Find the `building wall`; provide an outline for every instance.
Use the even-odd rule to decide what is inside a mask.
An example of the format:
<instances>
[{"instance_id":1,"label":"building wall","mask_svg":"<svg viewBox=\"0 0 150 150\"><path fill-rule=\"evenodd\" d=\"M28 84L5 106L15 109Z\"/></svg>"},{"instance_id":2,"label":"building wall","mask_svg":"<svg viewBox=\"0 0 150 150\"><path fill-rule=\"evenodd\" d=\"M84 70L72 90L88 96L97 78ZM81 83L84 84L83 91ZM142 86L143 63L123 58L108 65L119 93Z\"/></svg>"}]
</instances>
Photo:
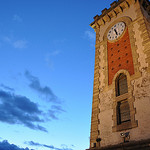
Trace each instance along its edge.
<instances>
[{"instance_id":1,"label":"building wall","mask_svg":"<svg viewBox=\"0 0 150 150\"><path fill-rule=\"evenodd\" d=\"M123 10L115 10L119 13L109 19L109 18L104 16L103 18L105 21L103 24L101 19L95 22L96 39L95 58L94 84L93 95L92 113L91 126L91 134L90 143L97 143L97 146L105 147L106 146L118 144L122 142L122 138L120 137L120 133L130 131L130 141L137 141L146 139L150 138L150 126L149 128L150 120L150 83L150 28L149 17L144 9L140 5L139 1L132 0L128 0L129 6L125 6ZM109 45L107 39L107 33L112 25L120 21L125 22L128 28L129 35L131 47L131 55L127 56L127 59L133 60L133 68L131 69L121 68L117 70L115 74L109 76L108 65L108 53ZM131 121L130 129L122 130L117 127L116 118L116 110L117 100L115 96L115 78L121 73L127 74L128 84L128 94L125 95L129 101ZM96 142L96 138L101 138L101 142ZM109 85L109 77L112 81ZM134 72L135 73L130 73L130 69ZM112 12L108 12L110 17ZM123 6L126 4L122 4Z\"/></svg>"}]
</instances>

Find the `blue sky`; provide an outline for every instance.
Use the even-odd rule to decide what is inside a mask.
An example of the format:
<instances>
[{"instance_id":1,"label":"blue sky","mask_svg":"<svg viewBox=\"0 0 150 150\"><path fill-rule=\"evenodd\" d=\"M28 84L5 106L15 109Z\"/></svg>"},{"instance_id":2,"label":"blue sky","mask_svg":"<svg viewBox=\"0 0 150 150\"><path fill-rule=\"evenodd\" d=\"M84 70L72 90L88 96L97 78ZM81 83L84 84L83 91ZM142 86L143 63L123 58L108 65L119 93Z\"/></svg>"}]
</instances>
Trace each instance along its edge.
<instances>
[{"instance_id":1,"label":"blue sky","mask_svg":"<svg viewBox=\"0 0 150 150\"><path fill-rule=\"evenodd\" d=\"M101 14L101 10L110 6L108 5L114 1L112 0L54 0L56 1L48 0L1 0L0 5L0 69L1 67L0 80L0 148L5 147L12 147L12 150L18 150L27 148L37 150L83 150L89 147L90 127L91 114L94 70L94 55L95 35L94 30L88 25L93 21L93 17Z\"/></svg>"}]
</instances>

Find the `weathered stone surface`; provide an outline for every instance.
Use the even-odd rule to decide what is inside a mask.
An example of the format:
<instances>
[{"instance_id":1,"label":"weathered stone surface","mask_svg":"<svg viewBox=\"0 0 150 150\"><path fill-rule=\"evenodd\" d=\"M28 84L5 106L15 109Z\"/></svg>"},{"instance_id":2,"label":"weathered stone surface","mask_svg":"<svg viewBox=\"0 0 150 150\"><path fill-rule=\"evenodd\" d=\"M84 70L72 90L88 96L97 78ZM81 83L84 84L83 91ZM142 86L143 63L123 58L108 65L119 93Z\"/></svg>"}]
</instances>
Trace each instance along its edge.
<instances>
[{"instance_id":1,"label":"weathered stone surface","mask_svg":"<svg viewBox=\"0 0 150 150\"><path fill-rule=\"evenodd\" d=\"M146 69L142 69L142 77L138 79L136 79L133 81L132 82L134 88L133 93L134 97L136 98L134 99L139 99L141 100L145 97L149 97L150 99L150 74L149 74L144 70Z\"/></svg>"},{"instance_id":2,"label":"weathered stone surface","mask_svg":"<svg viewBox=\"0 0 150 150\"><path fill-rule=\"evenodd\" d=\"M90 144L91 150L110 149L114 150L129 149L140 149L144 150L149 149L150 143L146 141L150 138L150 126L149 128L150 120L150 54L150 21L149 10L150 6L148 0L141 0L143 1L135 0L119 0L114 3L111 8L104 11L102 15L95 17L95 21L90 25L96 30L96 43L95 66L94 79L92 112ZM112 47L109 47L108 44L107 34L111 27L118 22L124 22L126 25L126 29L128 29L128 46L130 46L130 51L133 57L129 57L129 55L123 55L127 53L123 43L119 43L121 50L122 48L124 53L120 54L126 61L133 61L132 68L130 67L126 70L126 66L122 67L118 66L118 61L116 66L111 67L117 67L118 70L114 73L109 84L109 73L108 69L110 65L108 62L109 58L108 53L108 49ZM118 102L124 101L124 100L128 101L130 109L130 121L122 124L118 124L117 120L118 112L118 107L117 109ZM127 76L127 81L128 92L120 96L116 97L116 79L121 73ZM124 143L122 145L123 139L119 135L123 132L130 132L129 144ZM114 48L113 56L117 47L115 44L113 48ZM93 143L95 143L97 147L92 148ZM135 73L130 73L131 69ZM102 139L98 142L97 138ZM113 42L109 41L113 46ZM118 41L119 37L115 42Z\"/></svg>"}]
</instances>

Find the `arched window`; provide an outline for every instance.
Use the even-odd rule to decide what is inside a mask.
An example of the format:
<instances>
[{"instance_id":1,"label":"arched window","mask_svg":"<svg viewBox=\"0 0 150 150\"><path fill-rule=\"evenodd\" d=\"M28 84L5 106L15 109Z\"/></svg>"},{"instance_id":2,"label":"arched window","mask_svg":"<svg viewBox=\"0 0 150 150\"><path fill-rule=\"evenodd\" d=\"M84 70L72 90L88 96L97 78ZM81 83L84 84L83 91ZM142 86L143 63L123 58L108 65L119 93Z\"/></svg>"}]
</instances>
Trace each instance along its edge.
<instances>
[{"instance_id":1,"label":"arched window","mask_svg":"<svg viewBox=\"0 0 150 150\"><path fill-rule=\"evenodd\" d=\"M119 125L126 122L130 121L130 107L128 101L128 99L124 98L126 99L122 99L120 96L121 99L119 99L119 101L117 103L117 124ZM125 74L121 73L116 79L115 84L116 93L116 97L123 95L123 94L128 93L128 90L127 77Z\"/></svg>"},{"instance_id":2,"label":"arched window","mask_svg":"<svg viewBox=\"0 0 150 150\"><path fill-rule=\"evenodd\" d=\"M127 79L126 75L125 75L122 73L117 77L116 82L116 88L115 86L116 90L116 96L118 96L122 95L126 93L128 93L128 88Z\"/></svg>"}]
</instances>

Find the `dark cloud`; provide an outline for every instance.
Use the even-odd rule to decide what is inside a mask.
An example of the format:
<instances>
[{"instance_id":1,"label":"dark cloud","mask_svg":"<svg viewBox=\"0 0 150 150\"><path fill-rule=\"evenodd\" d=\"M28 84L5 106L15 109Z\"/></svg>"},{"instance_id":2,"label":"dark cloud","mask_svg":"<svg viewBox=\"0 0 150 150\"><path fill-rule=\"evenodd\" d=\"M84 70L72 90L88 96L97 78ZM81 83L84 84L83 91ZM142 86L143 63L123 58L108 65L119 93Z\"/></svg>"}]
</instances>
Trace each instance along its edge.
<instances>
[{"instance_id":1,"label":"dark cloud","mask_svg":"<svg viewBox=\"0 0 150 150\"><path fill-rule=\"evenodd\" d=\"M43 147L49 148L53 150L74 150L71 148L66 148L68 147L63 148L65 147L61 148L57 148L52 145L41 144L36 142L30 141L24 143L32 146Z\"/></svg>"},{"instance_id":2,"label":"dark cloud","mask_svg":"<svg viewBox=\"0 0 150 150\"><path fill-rule=\"evenodd\" d=\"M45 97L47 97L45 98L49 101L48 102L53 102L51 103L55 105L52 105L50 110L48 110L46 114L48 117L47 121L48 120L54 119L57 120L58 118L58 116L57 115L63 112L65 112L62 108L61 104L62 104L60 100L57 97L52 91L50 87L46 86L42 87L40 82L38 78L32 75L29 71L25 71L25 75L28 80L30 81L29 86L29 87L33 89L37 92ZM51 105L50 103L48 104Z\"/></svg>"},{"instance_id":3,"label":"dark cloud","mask_svg":"<svg viewBox=\"0 0 150 150\"><path fill-rule=\"evenodd\" d=\"M14 89L7 86L3 84L0 84L0 88L1 87L5 90L14 91Z\"/></svg>"},{"instance_id":4,"label":"dark cloud","mask_svg":"<svg viewBox=\"0 0 150 150\"><path fill-rule=\"evenodd\" d=\"M60 101L58 99L52 91L48 86L42 87L39 81L39 79L33 76L27 71L26 70L25 75L28 79L30 82L29 87L35 90L39 93L43 94L44 96L48 97L49 101L47 102L54 102L52 103L48 103L49 107L47 108L42 109L44 110L39 109L40 106L37 104L33 102L28 98L24 96L14 94L14 89L7 86L3 84L0 84L0 87L3 89L0 89L0 121L3 122L11 124L20 124L32 129L36 130L40 130L46 132L47 132L46 128L45 128L42 126L40 126L40 123L42 123L53 120L58 120L58 115L65 111L62 109Z\"/></svg>"},{"instance_id":5,"label":"dark cloud","mask_svg":"<svg viewBox=\"0 0 150 150\"><path fill-rule=\"evenodd\" d=\"M31 88L40 94L46 97L47 100L54 103L59 103L60 102L57 97L53 92L50 87L46 86L42 87L40 82L38 78L32 75L31 74L29 71L25 71L25 75L26 77L30 82L29 87Z\"/></svg>"},{"instance_id":6,"label":"dark cloud","mask_svg":"<svg viewBox=\"0 0 150 150\"><path fill-rule=\"evenodd\" d=\"M52 107L51 108L57 112L65 112L65 110L63 110L61 106L57 105L52 105Z\"/></svg>"},{"instance_id":7,"label":"dark cloud","mask_svg":"<svg viewBox=\"0 0 150 150\"><path fill-rule=\"evenodd\" d=\"M0 142L0 150L29 150L33 150L35 149L30 149L26 147L25 149L24 148L20 148L17 146L13 144L10 144L7 140L3 140L5 141Z\"/></svg>"},{"instance_id":8,"label":"dark cloud","mask_svg":"<svg viewBox=\"0 0 150 150\"><path fill-rule=\"evenodd\" d=\"M12 93L1 90L0 91L0 120L1 122L5 122L11 124L22 124L27 127L36 130L40 130L46 132L48 131L43 127L37 124L38 123L44 122L44 119L40 119L44 116L42 116L43 112L40 110L39 109L37 104L31 101L27 97L13 94Z\"/></svg>"},{"instance_id":9,"label":"dark cloud","mask_svg":"<svg viewBox=\"0 0 150 150\"><path fill-rule=\"evenodd\" d=\"M65 112L62 108L61 106L56 105L52 105L50 110L48 110L48 116L50 116L50 118L57 120L58 119L57 115L63 112Z\"/></svg>"},{"instance_id":10,"label":"dark cloud","mask_svg":"<svg viewBox=\"0 0 150 150\"><path fill-rule=\"evenodd\" d=\"M48 110L48 111L47 115L51 117L49 118L55 119L53 120L58 120L58 116L57 118L56 113L54 110Z\"/></svg>"}]
</instances>

